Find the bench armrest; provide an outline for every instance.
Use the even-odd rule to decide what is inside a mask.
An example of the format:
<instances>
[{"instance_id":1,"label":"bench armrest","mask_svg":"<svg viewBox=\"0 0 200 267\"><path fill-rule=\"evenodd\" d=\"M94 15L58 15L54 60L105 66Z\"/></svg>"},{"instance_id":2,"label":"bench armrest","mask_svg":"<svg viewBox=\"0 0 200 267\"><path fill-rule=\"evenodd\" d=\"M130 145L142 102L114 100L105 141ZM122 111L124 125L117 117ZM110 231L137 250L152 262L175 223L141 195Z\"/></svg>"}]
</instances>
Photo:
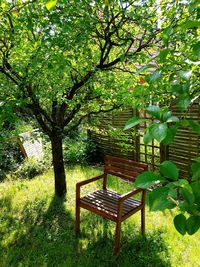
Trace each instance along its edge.
<instances>
[{"instance_id":1,"label":"bench armrest","mask_svg":"<svg viewBox=\"0 0 200 267\"><path fill-rule=\"evenodd\" d=\"M143 189L137 189L132 191L131 191L127 193L123 194L119 197L119 203L121 203L127 199L133 196L134 195L138 194L138 193L146 191Z\"/></svg>"},{"instance_id":2,"label":"bench armrest","mask_svg":"<svg viewBox=\"0 0 200 267\"><path fill-rule=\"evenodd\" d=\"M77 187L81 187L82 185L86 185L87 184L95 181L103 178L104 176L104 174L98 176L96 176L92 178L85 180L82 181L77 183L76 186Z\"/></svg>"},{"instance_id":3,"label":"bench armrest","mask_svg":"<svg viewBox=\"0 0 200 267\"><path fill-rule=\"evenodd\" d=\"M101 175L96 176L92 178L79 182L76 184L76 201L79 201L80 197L80 192L81 186L85 185L98 180L104 178L105 174L101 174Z\"/></svg>"}]
</instances>

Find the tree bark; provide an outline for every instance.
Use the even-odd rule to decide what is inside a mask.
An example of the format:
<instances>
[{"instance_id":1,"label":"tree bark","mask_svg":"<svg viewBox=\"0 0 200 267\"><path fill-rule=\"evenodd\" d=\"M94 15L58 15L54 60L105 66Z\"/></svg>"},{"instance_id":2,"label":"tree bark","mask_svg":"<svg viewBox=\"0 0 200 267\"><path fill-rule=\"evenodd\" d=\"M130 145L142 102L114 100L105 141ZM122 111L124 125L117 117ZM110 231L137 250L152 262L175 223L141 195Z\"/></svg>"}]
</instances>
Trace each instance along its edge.
<instances>
[{"instance_id":1,"label":"tree bark","mask_svg":"<svg viewBox=\"0 0 200 267\"><path fill-rule=\"evenodd\" d=\"M62 136L57 131L51 138L52 151L53 161L54 174L55 184L55 194L60 197L64 196L66 193L66 179L64 165L63 159L62 140Z\"/></svg>"}]
</instances>

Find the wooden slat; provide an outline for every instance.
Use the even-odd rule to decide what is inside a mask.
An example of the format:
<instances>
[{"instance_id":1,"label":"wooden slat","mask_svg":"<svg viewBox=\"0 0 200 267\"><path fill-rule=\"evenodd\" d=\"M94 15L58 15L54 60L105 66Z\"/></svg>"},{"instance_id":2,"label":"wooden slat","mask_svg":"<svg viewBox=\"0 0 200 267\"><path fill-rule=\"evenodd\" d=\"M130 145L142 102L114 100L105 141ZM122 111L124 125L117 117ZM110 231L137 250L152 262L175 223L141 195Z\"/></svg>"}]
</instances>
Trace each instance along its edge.
<instances>
[{"instance_id":1,"label":"wooden slat","mask_svg":"<svg viewBox=\"0 0 200 267\"><path fill-rule=\"evenodd\" d=\"M119 201L120 194L110 190L105 190L101 189L94 192L80 199L80 203L82 207L82 203L83 204L87 206L94 208L92 209L97 209L97 211L104 213L107 215L109 214L112 217L117 217L118 203L118 199ZM130 198L132 199L126 200L124 201L122 209L122 216L124 216L128 214L128 213L141 206L141 201L134 199Z\"/></svg>"},{"instance_id":2,"label":"wooden slat","mask_svg":"<svg viewBox=\"0 0 200 267\"><path fill-rule=\"evenodd\" d=\"M199 151L200 147L199 149L198 146L194 146L190 145L191 146L185 146L183 143L180 147L179 144L172 144L174 145L170 145L169 150L170 151L172 152L177 151L182 151L183 154L183 151L195 152Z\"/></svg>"},{"instance_id":3,"label":"wooden slat","mask_svg":"<svg viewBox=\"0 0 200 267\"><path fill-rule=\"evenodd\" d=\"M132 165L143 168L143 169L147 169L149 167L147 166L149 165L145 164L131 160L123 158L112 157L108 155L107 157L106 155L106 163L108 159L108 162L112 163L113 162L124 163L128 165L130 165L128 164Z\"/></svg>"},{"instance_id":4,"label":"wooden slat","mask_svg":"<svg viewBox=\"0 0 200 267\"><path fill-rule=\"evenodd\" d=\"M144 111L140 111L138 116L136 111L130 109L124 110L126 111L110 114L105 114L103 120L99 120L103 124L100 124L102 131L93 136L94 139L97 144L97 146L101 152L102 156L109 154L115 156L133 159L141 160L147 163L152 166L152 170L156 168L156 164L160 162L160 150L157 143L151 143L147 145L147 146L143 144L143 140L137 136L132 136L132 131L127 131L122 134L120 134L119 138L113 137L107 134L105 129L108 129L108 124L121 130L129 118L133 116L147 117L151 120L151 116ZM180 171L186 172L187 167L189 170L192 161L200 152L200 135L192 131L190 127L179 127L175 138L173 143L169 145L169 149L167 149L165 155L166 159L172 159L180 166ZM176 106L175 103L171 105L172 114L180 118L193 119L200 122L200 113L199 98L191 106L186 114L185 112L181 112ZM142 123L137 127L134 130L142 136L146 128L149 124L146 122ZM163 156L161 161L166 160Z\"/></svg>"},{"instance_id":5,"label":"wooden slat","mask_svg":"<svg viewBox=\"0 0 200 267\"><path fill-rule=\"evenodd\" d=\"M113 163L108 162L108 164L106 161L106 165L107 164L109 168L111 167L120 169L129 171L130 172L134 172L138 173L139 172L144 171L145 168L140 166L139 167L137 163L133 164L135 163L131 164L127 164L120 162L111 162Z\"/></svg>"},{"instance_id":6,"label":"wooden slat","mask_svg":"<svg viewBox=\"0 0 200 267\"><path fill-rule=\"evenodd\" d=\"M123 179L131 181L135 181L136 176L132 176L134 175L130 176L126 175L125 174L110 170L108 171L106 171L106 173L111 175L119 177Z\"/></svg>"},{"instance_id":7,"label":"wooden slat","mask_svg":"<svg viewBox=\"0 0 200 267\"><path fill-rule=\"evenodd\" d=\"M134 181L136 177L137 177L139 173L147 169L148 168L146 164L139 163L134 161L121 158L114 157L110 156L106 156L105 161L105 172L108 174L114 175L126 180Z\"/></svg>"},{"instance_id":8,"label":"wooden slat","mask_svg":"<svg viewBox=\"0 0 200 267\"><path fill-rule=\"evenodd\" d=\"M105 191L109 194L111 194L113 198L117 199L122 195L114 191L106 189L107 190L101 189L99 190L97 190L100 194L105 192ZM137 200L133 198L130 198L126 200L125 199L124 203L127 203L131 205L132 206L138 205L141 204L141 201Z\"/></svg>"},{"instance_id":9,"label":"wooden slat","mask_svg":"<svg viewBox=\"0 0 200 267\"><path fill-rule=\"evenodd\" d=\"M129 171L123 168L121 168L110 166L105 166L105 168L106 172L110 172L117 173L132 177L136 177L138 174L139 173L135 170L136 171Z\"/></svg>"}]
</instances>

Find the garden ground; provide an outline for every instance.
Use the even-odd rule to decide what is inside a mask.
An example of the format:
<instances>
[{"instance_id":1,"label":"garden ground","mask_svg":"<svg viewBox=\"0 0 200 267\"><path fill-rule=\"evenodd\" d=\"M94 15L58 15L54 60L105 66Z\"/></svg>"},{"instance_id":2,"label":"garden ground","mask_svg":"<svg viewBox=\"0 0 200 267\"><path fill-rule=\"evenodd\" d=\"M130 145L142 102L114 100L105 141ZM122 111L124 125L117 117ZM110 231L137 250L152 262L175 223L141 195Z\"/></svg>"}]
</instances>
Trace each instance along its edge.
<instances>
[{"instance_id":1,"label":"garden ground","mask_svg":"<svg viewBox=\"0 0 200 267\"><path fill-rule=\"evenodd\" d=\"M0 266L56 266L77 267L81 266L88 267L124 267L135 266L142 267L151 266L196 267L200 266L199 254L200 242L200 234L199 232L193 236L186 235L182 236L174 229L172 215L168 212L164 213L158 212L149 212L147 206L146 221L146 239L142 238L140 234L140 212L134 215L122 224L122 233L120 247L120 253L118 257L113 257L113 251L115 224L111 221L107 221L96 215L82 210L81 215L81 236L77 238L74 232L75 208L75 184L79 181L97 175L100 171L90 167L86 167L82 168L78 166L67 170L66 169L68 185L67 200L65 201L59 199L54 196L54 184L53 173L50 171L31 180L10 180L0 183ZM109 182L113 187L118 186L112 178ZM90 188L94 189L98 184L93 184ZM124 186L128 190L129 185ZM86 191L90 189L87 186Z\"/></svg>"}]
</instances>

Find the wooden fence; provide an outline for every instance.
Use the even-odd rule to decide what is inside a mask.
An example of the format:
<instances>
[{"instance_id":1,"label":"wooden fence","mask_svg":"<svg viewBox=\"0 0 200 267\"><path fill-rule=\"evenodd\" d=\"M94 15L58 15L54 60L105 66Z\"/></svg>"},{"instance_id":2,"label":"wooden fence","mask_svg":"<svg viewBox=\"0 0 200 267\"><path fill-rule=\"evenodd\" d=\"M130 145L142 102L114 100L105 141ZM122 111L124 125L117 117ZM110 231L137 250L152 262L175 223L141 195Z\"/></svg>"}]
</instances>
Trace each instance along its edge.
<instances>
[{"instance_id":1,"label":"wooden fence","mask_svg":"<svg viewBox=\"0 0 200 267\"><path fill-rule=\"evenodd\" d=\"M136 110L130 108L125 110L116 112L111 114L106 114L101 118L99 120L99 124L96 131L91 131L90 135L92 140L96 143L99 152L102 157L107 154L131 159L143 162L148 163L151 169L156 169L160 162L167 159L173 161L179 167L181 177L190 177L191 173L191 164L194 158L200 154L200 135L193 132L189 127L180 127L173 143L168 146L160 145L157 141L153 140L150 144L146 145L143 142L143 135L148 123L139 124L141 125L129 131L123 131L126 122L133 116L148 117L148 115L142 110L139 115ZM200 122L200 110L199 101L195 101L187 113L181 112L179 111L174 104L171 108L173 115L183 118L192 119Z\"/></svg>"},{"instance_id":2,"label":"wooden fence","mask_svg":"<svg viewBox=\"0 0 200 267\"><path fill-rule=\"evenodd\" d=\"M168 159L174 162L179 168L183 177L187 177L190 178L191 176L191 165L193 161L193 159L199 155L200 155L200 135L192 131L191 128L187 127L182 127L178 129L178 130L174 140L173 143L168 146L166 155L167 159ZM178 118L182 118L191 119L197 121L200 123L200 111L199 98L198 100L194 102L192 106L190 108L187 114L186 114L178 109L177 109L175 105L172 107L173 113L174 115L180 117Z\"/></svg>"}]
</instances>

